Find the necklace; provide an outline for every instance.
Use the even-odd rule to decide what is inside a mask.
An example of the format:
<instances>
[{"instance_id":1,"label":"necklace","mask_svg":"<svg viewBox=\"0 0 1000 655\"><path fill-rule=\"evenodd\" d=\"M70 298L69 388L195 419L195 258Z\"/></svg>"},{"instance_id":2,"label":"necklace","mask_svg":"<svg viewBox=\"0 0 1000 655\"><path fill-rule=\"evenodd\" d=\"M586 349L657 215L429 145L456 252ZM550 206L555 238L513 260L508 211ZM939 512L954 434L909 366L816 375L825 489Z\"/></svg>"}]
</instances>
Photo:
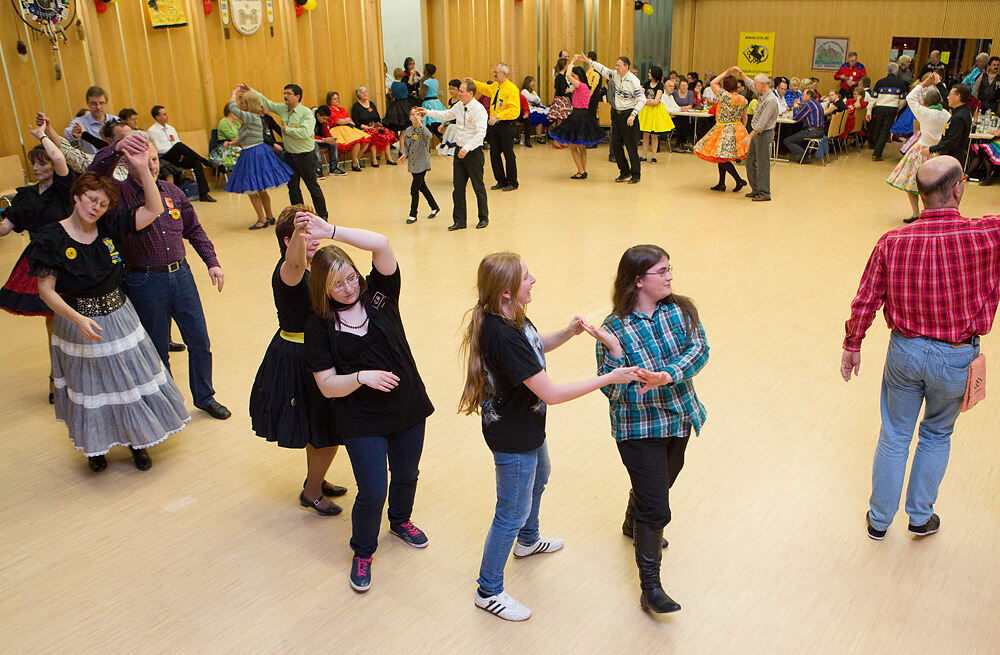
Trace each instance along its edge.
<instances>
[{"instance_id":1,"label":"necklace","mask_svg":"<svg viewBox=\"0 0 1000 655\"><path fill-rule=\"evenodd\" d=\"M338 312L338 318L342 326L350 329L357 330L361 329L369 322L369 318L366 314L366 316L362 323L356 326L348 324L342 319Z\"/></svg>"}]
</instances>

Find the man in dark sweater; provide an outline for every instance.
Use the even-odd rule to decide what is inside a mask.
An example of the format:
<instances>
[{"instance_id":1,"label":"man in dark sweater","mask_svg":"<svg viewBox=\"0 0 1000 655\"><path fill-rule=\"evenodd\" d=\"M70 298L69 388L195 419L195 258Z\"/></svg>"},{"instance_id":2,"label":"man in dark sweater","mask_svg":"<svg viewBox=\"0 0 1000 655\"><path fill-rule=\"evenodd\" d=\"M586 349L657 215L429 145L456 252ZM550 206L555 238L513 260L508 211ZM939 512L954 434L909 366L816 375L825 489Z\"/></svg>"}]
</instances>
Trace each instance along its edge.
<instances>
[{"instance_id":1,"label":"man in dark sweater","mask_svg":"<svg viewBox=\"0 0 1000 655\"><path fill-rule=\"evenodd\" d=\"M964 165L969 149L969 137L972 125L972 113L967 103L971 97L971 87L966 84L956 84L950 90L947 99L952 115L945 127L943 135L939 143L928 148L929 152L938 155L949 155L955 158Z\"/></svg>"}]
</instances>

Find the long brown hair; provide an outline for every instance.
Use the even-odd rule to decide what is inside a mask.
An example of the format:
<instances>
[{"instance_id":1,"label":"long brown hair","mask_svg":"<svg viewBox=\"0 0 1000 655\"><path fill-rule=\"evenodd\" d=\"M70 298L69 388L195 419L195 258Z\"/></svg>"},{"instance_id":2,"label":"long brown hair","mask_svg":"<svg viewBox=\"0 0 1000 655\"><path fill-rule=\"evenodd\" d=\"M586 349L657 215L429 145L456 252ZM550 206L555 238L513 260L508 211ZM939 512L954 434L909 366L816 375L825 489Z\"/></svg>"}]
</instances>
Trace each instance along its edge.
<instances>
[{"instance_id":1,"label":"long brown hair","mask_svg":"<svg viewBox=\"0 0 1000 655\"><path fill-rule=\"evenodd\" d=\"M367 282L345 251L335 245L329 245L317 250L311 263L310 272L310 295L313 311L320 319L333 320L338 328L340 323L336 310L329 295L329 291L341 271L351 268L358 277L362 296L367 290Z\"/></svg>"},{"instance_id":2,"label":"long brown hair","mask_svg":"<svg viewBox=\"0 0 1000 655\"><path fill-rule=\"evenodd\" d=\"M479 264L477 276L478 301L466 314L471 318L460 349L466 365L466 380L457 412L468 415L479 411L483 397L486 378L480 348L480 338L483 323L487 314L495 314L511 326L519 329L525 325L526 320L525 307L517 298L522 279L521 258L517 254L509 252L487 254ZM512 317L504 316L503 305L505 291L509 292Z\"/></svg>"},{"instance_id":3,"label":"long brown hair","mask_svg":"<svg viewBox=\"0 0 1000 655\"><path fill-rule=\"evenodd\" d=\"M612 293L612 311L615 316L623 319L634 310L638 296L637 279L663 258L669 259L669 254L659 246L648 244L643 244L632 247L625 251L620 260ZM686 326L686 334L689 338L697 328L699 321L698 311L690 298L673 293L660 301L661 303L678 305L684 315Z\"/></svg>"}]
</instances>

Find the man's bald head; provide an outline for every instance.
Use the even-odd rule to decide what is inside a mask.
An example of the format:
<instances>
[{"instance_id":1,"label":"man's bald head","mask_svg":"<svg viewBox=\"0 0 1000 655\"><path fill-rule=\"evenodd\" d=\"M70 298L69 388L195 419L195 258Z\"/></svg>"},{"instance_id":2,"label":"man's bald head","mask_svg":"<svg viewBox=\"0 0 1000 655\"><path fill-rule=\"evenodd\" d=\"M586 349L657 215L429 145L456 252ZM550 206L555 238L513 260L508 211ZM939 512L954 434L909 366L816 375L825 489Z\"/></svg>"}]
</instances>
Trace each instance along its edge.
<instances>
[{"instance_id":1,"label":"man's bald head","mask_svg":"<svg viewBox=\"0 0 1000 655\"><path fill-rule=\"evenodd\" d=\"M958 183L964 178L962 166L956 158L949 156L940 156L929 160L922 164L917 173L916 178L917 188L926 208L931 209L945 207L957 207L961 199L963 189Z\"/></svg>"}]
</instances>

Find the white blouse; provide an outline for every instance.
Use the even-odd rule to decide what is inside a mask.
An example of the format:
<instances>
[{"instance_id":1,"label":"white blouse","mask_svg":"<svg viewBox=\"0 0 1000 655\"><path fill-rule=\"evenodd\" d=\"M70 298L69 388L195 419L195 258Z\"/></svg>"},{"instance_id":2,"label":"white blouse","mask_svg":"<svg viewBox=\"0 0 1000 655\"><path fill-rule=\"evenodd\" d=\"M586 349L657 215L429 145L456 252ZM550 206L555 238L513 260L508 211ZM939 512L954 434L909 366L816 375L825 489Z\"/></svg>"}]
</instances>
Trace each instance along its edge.
<instances>
[{"instance_id":1,"label":"white blouse","mask_svg":"<svg viewBox=\"0 0 1000 655\"><path fill-rule=\"evenodd\" d=\"M927 147L938 144L942 137L944 128L951 116L949 112L943 109L932 109L922 104L924 87L918 84L906 97L907 104L920 124L920 136L917 145Z\"/></svg>"}]
</instances>

